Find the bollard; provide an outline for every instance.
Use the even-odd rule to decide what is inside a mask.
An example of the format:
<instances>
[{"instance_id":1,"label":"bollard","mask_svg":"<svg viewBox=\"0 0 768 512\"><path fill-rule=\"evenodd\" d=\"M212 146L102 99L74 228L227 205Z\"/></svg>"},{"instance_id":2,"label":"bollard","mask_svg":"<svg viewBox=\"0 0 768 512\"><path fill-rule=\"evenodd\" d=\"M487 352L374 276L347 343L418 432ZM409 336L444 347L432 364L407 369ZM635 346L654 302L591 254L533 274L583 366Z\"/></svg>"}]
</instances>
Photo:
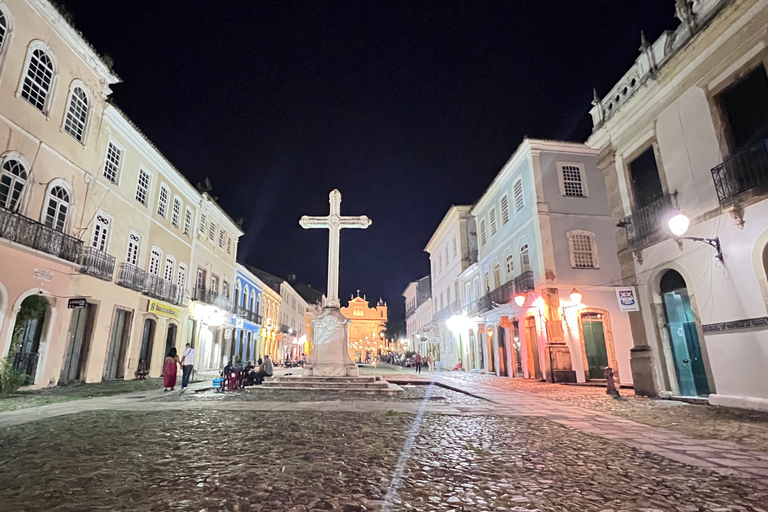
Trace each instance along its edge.
<instances>
[{"instance_id":1,"label":"bollard","mask_svg":"<svg viewBox=\"0 0 768 512\"><path fill-rule=\"evenodd\" d=\"M615 385L614 378L614 373L611 367L605 367L604 374L606 381L607 385L606 394L610 395L616 398L620 397L619 392Z\"/></svg>"}]
</instances>

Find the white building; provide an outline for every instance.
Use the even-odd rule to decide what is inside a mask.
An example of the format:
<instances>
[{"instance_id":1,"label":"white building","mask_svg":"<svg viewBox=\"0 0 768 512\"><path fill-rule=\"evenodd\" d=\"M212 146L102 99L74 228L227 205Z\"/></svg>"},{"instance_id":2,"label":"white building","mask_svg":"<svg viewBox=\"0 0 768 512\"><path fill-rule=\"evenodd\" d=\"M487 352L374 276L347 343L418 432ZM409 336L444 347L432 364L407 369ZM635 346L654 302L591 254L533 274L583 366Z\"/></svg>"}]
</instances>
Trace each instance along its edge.
<instances>
[{"instance_id":1,"label":"white building","mask_svg":"<svg viewBox=\"0 0 768 512\"><path fill-rule=\"evenodd\" d=\"M406 308L406 331L408 342L408 350L415 352L427 353L428 345L430 338L436 338L436 334L431 330L434 325L432 321L433 313L431 293L431 276L426 276L416 281L411 282L402 294L405 300Z\"/></svg>"},{"instance_id":2,"label":"white building","mask_svg":"<svg viewBox=\"0 0 768 512\"><path fill-rule=\"evenodd\" d=\"M477 224L478 262L463 269L460 277L463 311L448 322L459 336L467 368L509 377L544 378L551 382L582 382L603 378L604 368L609 365L623 384L630 384L629 351L632 346L628 315L619 311L615 286L621 284L618 258L614 254L614 226L607 203L604 178L597 165L597 152L582 144L525 139L471 211Z\"/></svg>"},{"instance_id":3,"label":"white building","mask_svg":"<svg viewBox=\"0 0 768 512\"><path fill-rule=\"evenodd\" d=\"M768 180L768 77L765 72L768 61L768 4L765 0L676 2L679 28L666 32L652 44L644 43L636 62L603 100L595 99L592 111L594 130L587 143L600 151L600 165L605 173L614 217L626 229L616 230L623 278L636 281L641 310L632 314L633 339L632 368L637 393L709 397L710 403L768 410L768 279L768 203L765 199ZM675 240L666 222L681 211L691 220L687 235L707 241Z\"/></svg>"},{"instance_id":4,"label":"white building","mask_svg":"<svg viewBox=\"0 0 768 512\"><path fill-rule=\"evenodd\" d=\"M472 206L452 206L448 211L426 246L424 250L430 254L431 270L433 318L436 324L437 339L430 339L428 348L435 360L440 362L443 368L452 368L461 361L458 339L447 326L446 321L453 315L460 311L460 291L459 276L464 269L477 259L477 242L475 230L475 221L470 212Z\"/></svg>"}]
</instances>

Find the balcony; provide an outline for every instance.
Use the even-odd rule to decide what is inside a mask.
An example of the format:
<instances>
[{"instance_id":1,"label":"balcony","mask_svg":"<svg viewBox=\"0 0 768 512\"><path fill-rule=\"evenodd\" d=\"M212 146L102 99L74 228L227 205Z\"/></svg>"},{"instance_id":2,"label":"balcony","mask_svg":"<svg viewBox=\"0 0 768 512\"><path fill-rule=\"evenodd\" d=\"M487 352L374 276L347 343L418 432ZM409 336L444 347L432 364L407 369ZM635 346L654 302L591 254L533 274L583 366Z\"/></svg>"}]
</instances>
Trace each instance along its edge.
<instances>
[{"instance_id":1,"label":"balcony","mask_svg":"<svg viewBox=\"0 0 768 512\"><path fill-rule=\"evenodd\" d=\"M81 265L80 272L86 274L108 281L112 280L115 264L115 257L105 252L100 251L92 247L86 247L82 252L80 262Z\"/></svg>"},{"instance_id":2,"label":"balcony","mask_svg":"<svg viewBox=\"0 0 768 512\"><path fill-rule=\"evenodd\" d=\"M52 255L74 263L79 262L83 244L82 241L46 226L29 218L4 208L0 208L0 237Z\"/></svg>"},{"instance_id":3,"label":"balcony","mask_svg":"<svg viewBox=\"0 0 768 512\"><path fill-rule=\"evenodd\" d=\"M192 300L206 303L217 307L226 311L233 311L233 304L231 299L223 295L219 295L217 291L198 287L193 290Z\"/></svg>"},{"instance_id":4,"label":"balcony","mask_svg":"<svg viewBox=\"0 0 768 512\"><path fill-rule=\"evenodd\" d=\"M487 294L482 297L464 306L463 310L465 315L470 316L482 313L491 309L490 294Z\"/></svg>"},{"instance_id":5,"label":"balcony","mask_svg":"<svg viewBox=\"0 0 768 512\"><path fill-rule=\"evenodd\" d=\"M445 308L433 314L433 320L438 322L445 321L451 317L452 313L450 307L449 308Z\"/></svg>"},{"instance_id":6,"label":"balcony","mask_svg":"<svg viewBox=\"0 0 768 512\"><path fill-rule=\"evenodd\" d=\"M720 204L733 202L737 196L761 185L768 185L768 141L764 141L759 144L726 158L722 163L715 167L711 171Z\"/></svg>"},{"instance_id":7,"label":"balcony","mask_svg":"<svg viewBox=\"0 0 768 512\"><path fill-rule=\"evenodd\" d=\"M142 292L144 289L145 282L147 278L147 273L142 269L134 265L124 262L119 265L117 284L124 287L137 291Z\"/></svg>"},{"instance_id":8,"label":"balcony","mask_svg":"<svg viewBox=\"0 0 768 512\"><path fill-rule=\"evenodd\" d=\"M184 302L183 289L179 289L178 285L164 279L159 276L147 273L142 293L151 297L180 305Z\"/></svg>"},{"instance_id":9,"label":"balcony","mask_svg":"<svg viewBox=\"0 0 768 512\"><path fill-rule=\"evenodd\" d=\"M234 311L236 315L252 323L261 324L261 315L242 306L235 306Z\"/></svg>"},{"instance_id":10,"label":"balcony","mask_svg":"<svg viewBox=\"0 0 768 512\"><path fill-rule=\"evenodd\" d=\"M495 289L488 294L491 304L505 304L510 302L513 298L515 294L515 281L513 280L506 283Z\"/></svg>"},{"instance_id":11,"label":"balcony","mask_svg":"<svg viewBox=\"0 0 768 512\"><path fill-rule=\"evenodd\" d=\"M410 307L406 309L406 313L405 314L406 318L410 317L411 316L415 313L416 309L415 307Z\"/></svg>"},{"instance_id":12,"label":"balcony","mask_svg":"<svg viewBox=\"0 0 768 512\"><path fill-rule=\"evenodd\" d=\"M290 327L284 324L280 324L280 332L286 334L291 334L292 330Z\"/></svg>"},{"instance_id":13,"label":"balcony","mask_svg":"<svg viewBox=\"0 0 768 512\"><path fill-rule=\"evenodd\" d=\"M515 294L523 294L530 290L534 290L535 288L533 272L531 271L526 271L517 276L514 281L514 290Z\"/></svg>"},{"instance_id":14,"label":"balcony","mask_svg":"<svg viewBox=\"0 0 768 512\"><path fill-rule=\"evenodd\" d=\"M627 240L629 245L634 245L641 242L664 229L666 221L674 214L675 210L673 203L673 196L668 194L642 208L633 211L632 215L628 216L618 225L625 227L627 235Z\"/></svg>"}]
</instances>

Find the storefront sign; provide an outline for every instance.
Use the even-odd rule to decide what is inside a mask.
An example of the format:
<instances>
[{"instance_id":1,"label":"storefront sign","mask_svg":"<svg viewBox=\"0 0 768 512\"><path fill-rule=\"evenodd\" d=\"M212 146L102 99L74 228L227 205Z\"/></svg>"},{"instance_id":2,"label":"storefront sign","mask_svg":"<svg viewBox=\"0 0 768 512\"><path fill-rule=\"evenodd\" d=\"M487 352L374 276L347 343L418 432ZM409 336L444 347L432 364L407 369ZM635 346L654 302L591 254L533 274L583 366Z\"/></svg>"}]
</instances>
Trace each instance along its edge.
<instances>
[{"instance_id":1,"label":"storefront sign","mask_svg":"<svg viewBox=\"0 0 768 512\"><path fill-rule=\"evenodd\" d=\"M227 329L224 329L224 339L227 340L231 339L232 331L233 330L229 328L225 328Z\"/></svg>"},{"instance_id":2,"label":"storefront sign","mask_svg":"<svg viewBox=\"0 0 768 512\"><path fill-rule=\"evenodd\" d=\"M622 287L620 288L616 288L616 292L619 310L623 312L636 311L640 311L639 305L634 287Z\"/></svg>"},{"instance_id":3,"label":"storefront sign","mask_svg":"<svg viewBox=\"0 0 768 512\"><path fill-rule=\"evenodd\" d=\"M768 328L768 317L760 317L758 318L754 318L720 323L712 324L706 324L702 326L702 331L709 334L714 333L720 333L745 330L749 330L764 329Z\"/></svg>"},{"instance_id":4,"label":"storefront sign","mask_svg":"<svg viewBox=\"0 0 768 512\"><path fill-rule=\"evenodd\" d=\"M179 320L180 316L180 309L162 302L153 300L148 300L148 312L156 314L162 316L174 319Z\"/></svg>"},{"instance_id":5,"label":"storefront sign","mask_svg":"<svg viewBox=\"0 0 768 512\"><path fill-rule=\"evenodd\" d=\"M87 298L72 298L68 300L67 309L82 309L86 308L87 302Z\"/></svg>"},{"instance_id":6,"label":"storefront sign","mask_svg":"<svg viewBox=\"0 0 768 512\"><path fill-rule=\"evenodd\" d=\"M241 318L233 317L233 323L235 328L242 329L244 326L244 320Z\"/></svg>"}]
</instances>

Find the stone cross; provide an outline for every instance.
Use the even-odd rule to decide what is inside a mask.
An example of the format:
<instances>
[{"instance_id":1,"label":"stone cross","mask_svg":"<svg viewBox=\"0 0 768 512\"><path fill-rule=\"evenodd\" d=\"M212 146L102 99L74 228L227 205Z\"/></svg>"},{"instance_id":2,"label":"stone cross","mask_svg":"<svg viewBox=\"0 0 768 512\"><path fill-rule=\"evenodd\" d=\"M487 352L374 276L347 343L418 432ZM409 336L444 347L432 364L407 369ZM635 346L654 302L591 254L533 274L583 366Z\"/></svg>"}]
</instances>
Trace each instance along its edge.
<instances>
[{"instance_id":1,"label":"stone cross","mask_svg":"<svg viewBox=\"0 0 768 512\"><path fill-rule=\"evenodd\" d=\"M335 189L329 194L330 214L324 217L317 217L303 216L300 220L300 224L304 229L319 228L329 229L328 275L326 307L339 308L340 304L338 293L339 251L340 230L344 228L352 228L365 229L371 225L372 221L366 216L349 216L345 217L340 215L341 193Z\"/></svg>"}]
</instances>

